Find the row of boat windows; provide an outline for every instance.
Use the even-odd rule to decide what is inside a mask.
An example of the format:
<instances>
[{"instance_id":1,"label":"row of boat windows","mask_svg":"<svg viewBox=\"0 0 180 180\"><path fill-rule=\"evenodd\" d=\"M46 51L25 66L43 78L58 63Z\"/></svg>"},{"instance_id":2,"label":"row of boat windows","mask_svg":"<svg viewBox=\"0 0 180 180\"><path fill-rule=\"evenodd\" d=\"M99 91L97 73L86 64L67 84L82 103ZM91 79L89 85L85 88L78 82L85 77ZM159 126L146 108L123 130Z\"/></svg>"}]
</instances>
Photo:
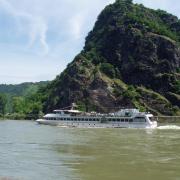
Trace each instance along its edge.
<instances>
[{"instance_id":1,"label":"row of boat windows","mask_svg":"<svg viewBox=\"0 0 180 180\"><path fill-rule=\"evenodd\" d=\"M70 121L100 121L100 119L93 119L79 118L48 118L46 117L47 120L57 120Z\"/></svg>"},{"instance_id":2,"label":"row of boat windows","mask_svg":"<svg viewBox=\"0 0 180 180\"><path fill-rule=\"evenodd\" d=\"M48 117L47 119L47 117L44 119L49 120L55 120L70 121L102 121L107 122L105 121L114 122L145 122L147 121L143 118L139 119L141 118L135 119L137 118L133 119L113 119L115 118L111 119L112 118L104 119L94 119L96 118L92 119L94 118L89 119L85 118L58 118Z\"/></svg>"}]
</instances>

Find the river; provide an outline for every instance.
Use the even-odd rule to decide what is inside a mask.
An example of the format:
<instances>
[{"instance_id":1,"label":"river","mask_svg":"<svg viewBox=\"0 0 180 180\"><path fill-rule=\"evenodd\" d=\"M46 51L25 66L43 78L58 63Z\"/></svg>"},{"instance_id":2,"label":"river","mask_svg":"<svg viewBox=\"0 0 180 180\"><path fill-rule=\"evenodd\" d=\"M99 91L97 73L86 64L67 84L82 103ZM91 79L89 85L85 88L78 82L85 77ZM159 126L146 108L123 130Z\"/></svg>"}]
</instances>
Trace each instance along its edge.
<instances>
[{"instance_id":1,"label":"river","mask_svg":"<svg viewBox=\"0 0 180 180\"><path fill-rule=\"evenodd\" d=\"M176 125L170 125L162 126L155 130L121 129L88 129L64 128L40 125L30 121L0 121L0 180L180 180L180 126Z\"/></svg>"}]
</instances>

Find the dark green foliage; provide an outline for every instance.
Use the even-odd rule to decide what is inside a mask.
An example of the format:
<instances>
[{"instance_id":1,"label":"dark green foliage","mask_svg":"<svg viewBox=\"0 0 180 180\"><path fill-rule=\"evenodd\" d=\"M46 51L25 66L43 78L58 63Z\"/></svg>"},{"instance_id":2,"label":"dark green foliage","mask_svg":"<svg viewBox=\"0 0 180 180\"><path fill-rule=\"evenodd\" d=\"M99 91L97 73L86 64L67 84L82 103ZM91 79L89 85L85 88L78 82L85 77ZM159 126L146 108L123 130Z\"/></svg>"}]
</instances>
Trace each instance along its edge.
<instances>
[{"instance_id":1,"label":"dark green foliage","mask_svg":"<svg viewBox=\"0 0 180 180\"><path fill-rule=\"evenodd\" d=\"M112 78L114 78L116 74L115 69L113 65L108 63L104 63L100 64L100 70L108 76Z\"/></svg>"},{"instance_id":2,"label":"dark green foliage","mask_svg":"<svg viewBox=\"0 0 180 180\"><path fill-rule=\"evenodd\" d=\"M0 114L4 114L5 112L7 100L6 96L4 94L0 94Z\"/></svg>"},{"instance_id":3,"label":"dark green foliage","mask_svg":"<svg viewBox=\"0 0 180 180\"><path fill-rule=\"evenodd\" d=\"M175 87L175 92L176 94L180 94L180 80L178 81L176 81L175 84L174 89Z\"/></svg>"},{"instance_id":4,"label":"dark green foliage","mask_svg":"<svg viewBox=\"0 0 180 180\"><path fill-rule=\"evenodd\" d=\"M24 83L16 85L11 85L1 84L0 87L0 93L4 93L15 96L24 96L29 94L29 93L33 94L32 93L38 92L37 91L39 87L39 86L43 86L47 84L49 82L47 81L41 81L43 82L33 83Z\"/></svg>"},{"instance_id":5,"label":"dark green foliage","mask_svg":"<svg viewBox=\"0 0 180 180\"><path fill-rule=\"evenodd\" d=\"M139 98L139 94L133 86L132 85L128 87L128 88L123 94L124 97L133 100L131 101L138 99Z\"/></svg>"},{"instance_id":6,"label":"dark green foliage","mask_svg":"<svg viewBox=\"0 0 180 180\"><path fill-rule=\"evenodd\" d=\"M45 87L48 82L41 82L37 83L25 83L17 85L0 85L0 92L6 93L0 95L0 113L5 114L5 118L19 119L18 118L22 119L35 119L41 114L42 110L42 103L43 97L42 92L44 91Z\"/></svg>"}]
</instances>

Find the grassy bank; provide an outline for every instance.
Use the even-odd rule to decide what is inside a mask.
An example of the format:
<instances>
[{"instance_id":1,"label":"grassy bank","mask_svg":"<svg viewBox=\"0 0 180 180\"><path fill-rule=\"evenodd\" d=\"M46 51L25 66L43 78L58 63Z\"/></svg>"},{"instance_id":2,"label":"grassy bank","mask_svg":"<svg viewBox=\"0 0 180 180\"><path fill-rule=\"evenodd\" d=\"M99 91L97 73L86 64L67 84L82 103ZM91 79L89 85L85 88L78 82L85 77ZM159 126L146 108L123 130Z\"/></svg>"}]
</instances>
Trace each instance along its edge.
<instances>
[{"instance_id":1,"label":"grassy bank","mask_svg":"<svg viewBox=\"0 0 180 180\"><path fill-rule=\"evenodd\" d=\"M158 116L158 122L161 123L180 123L180 116Z\"/></svg>"},{"instance_id":2,"label":"grassy bank","mask_svg":"<svg viewBox=\"0 0 180 180\"><path fill-rule=\"evenodd\" d=\"M34 115L30 114L25 114L15 113L11 113L13 114L9 114L3 115L1 113L0 118L0 120L8 120L6 119L11 120L35 120L43 117L41 116L43 115L39 115L33 114Z\"/></svg>"}]
</instances>

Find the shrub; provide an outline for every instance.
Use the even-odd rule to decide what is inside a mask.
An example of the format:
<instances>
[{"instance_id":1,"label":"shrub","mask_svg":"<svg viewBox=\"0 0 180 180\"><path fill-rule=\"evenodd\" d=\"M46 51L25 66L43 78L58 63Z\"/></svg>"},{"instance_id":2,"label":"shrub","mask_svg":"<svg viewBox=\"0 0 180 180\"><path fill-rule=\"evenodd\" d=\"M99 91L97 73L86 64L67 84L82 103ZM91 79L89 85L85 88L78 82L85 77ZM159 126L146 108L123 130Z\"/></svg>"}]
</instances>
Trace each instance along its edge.
<instances>
[{"instance_id":1,"label":"shrub","mask_svg":"<svg viewBox=\"0 0 180 180\"><path fill-rule=\"evenodd\" d=\"M116 73L113 65L108 63L103 63L100 65L100 69L103 73L112 78L115 78L115 75Z\"/></svg>"}]
</instances>

